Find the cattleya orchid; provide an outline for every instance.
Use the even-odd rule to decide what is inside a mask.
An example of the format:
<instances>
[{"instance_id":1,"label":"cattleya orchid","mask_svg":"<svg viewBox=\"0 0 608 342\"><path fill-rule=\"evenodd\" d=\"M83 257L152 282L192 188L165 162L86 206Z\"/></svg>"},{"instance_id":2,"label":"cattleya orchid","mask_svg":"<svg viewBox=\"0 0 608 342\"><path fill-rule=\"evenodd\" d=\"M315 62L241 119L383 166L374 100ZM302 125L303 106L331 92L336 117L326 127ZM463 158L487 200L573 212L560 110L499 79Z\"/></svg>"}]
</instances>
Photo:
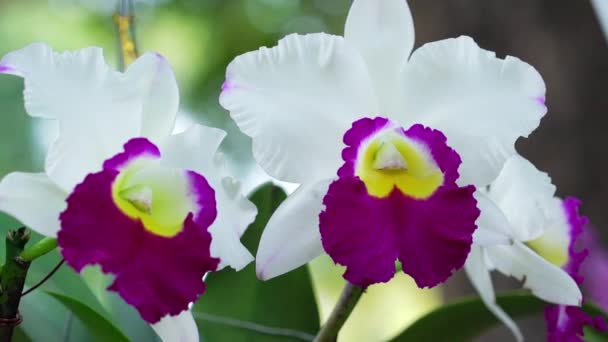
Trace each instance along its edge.
<instances>
[{"instance_id":1,"label":"cattleya orchid","mask_svg":"<svg viewBox=\"0 0 608 342\"><path fill-rule=\"evenodd\" d=\"M253 155L264 170L277 179L302 184L273 214L263 233L256 258L257 274L262 279L269 279L307 263L325 250L338 263L346 266L345 278L355 285L365 286L389 280L395 272L394 260L401 260L403 271L413 277L420 287L430 287L442 282L456 269L462 266L470 250L478 218L491 219L485 201L476 203L473 186L483 189L497 177L507 159L515 153L514 144L519 137L526 136L536 128L546 111L544 103L545 85L537 70L515 57L497 58L494 53L482 49L468 36L425 44L412 53L414 34L412 18L406 0L354 0L346 21L344 37L323 33L303 35L292 34L279 41L277 46L247 53L238 57L228 66L220 100L242 131L253 139ZM484 234L474 237L484 240Z\"/></svg>"},{"instance_id":2,"label":"cattleya orchid","mask_svg":"<svg viewBox=\"0 0 608 342\"><path fill-rule=\"evenodd\" d=\"M508 160L497 179L486 188L478 190L477 199L487 209L478 222L477 238L465 264L465 271L486 305L513 333L517 340L523 340L521 333L511 318L497 305L490 275L491 269L524 281L523 286L530 289L534 295L548 302L571 306L580 306L582 299L582 295L575 280L577 275L568 268L562 270L560 266L569 263L576 263L580 257L569 246L581 229L582 220L578 215L578 201L572 198L563 201L555 196L555 188L547 174L538 170L530 162L516 154Z\"/></svg>"},{"instance_id":3,"label":"cattleya orchid","mask_svg":"<svg viewBox=\"0 0 608 342\"><path fill-rule=\"evenodd\" d=\"M179 103L178 87L169 63L159 54L147 53L138 59L123 73L111 70L104 61L101 49L87 48L73 52L55 53L45 44L33 44L21 50L10 53L0 60L0 72L24 77L25 83L25 108L31 116L58 120L59 135L48 151L44 173L11 173L0 182L0 209L43 235L56 237L64 260L78 272L88 265L100 264L103 272L115 275L114 283L109 287L137 310L165 341L198 341L198 333L188 306L205 290L203 275L228 265L239 271L254 258L240 242L240 237L256 215L256 207L239 192L239 184L226 175L218 148L226 133L221 130L195 125L182 133L171 135Z\"/></svg>"},{"instance_id":4,"label":"cattleya orchid","mask_svg":"<svg viewBox=\"0 0 608 342\"><path fill-rule=\"evenodd\" d=\"M579 215L579 208L582 202L574 197L569 197L564 200L556 199L549 203L553 210L550 212L555 215L550 218L551 225L540 237L532 241L530 245L554 264L559 266L573 278L579 286L585 280L581 274L581 266L590 253L587 245L580 246L580 242L585 243L585 239L581 239L588 222L587 217ZM600 331L608 331L608 326L602 316L593 317L586 313L580 307L563 305L550 305L545 310L545 316L547 323L548 337L550 341L584 341L582 337L584 334L583 327L591 326Z\"/></svg>"}]
</instances>

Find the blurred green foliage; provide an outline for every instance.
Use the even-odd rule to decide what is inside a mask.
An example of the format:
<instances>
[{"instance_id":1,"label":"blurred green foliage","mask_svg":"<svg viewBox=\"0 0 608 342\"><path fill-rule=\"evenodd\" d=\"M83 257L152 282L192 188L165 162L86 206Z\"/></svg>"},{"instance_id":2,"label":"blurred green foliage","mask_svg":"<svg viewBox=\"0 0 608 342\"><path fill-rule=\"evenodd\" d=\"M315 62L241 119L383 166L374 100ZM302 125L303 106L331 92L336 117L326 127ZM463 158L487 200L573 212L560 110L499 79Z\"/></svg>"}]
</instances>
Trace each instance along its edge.
<instances>
[{"instance_id":1,"label":"blurred green foliage","mask_svg":"<svg viewBox=\"0 0 608 342\"><path fill-rule=\"evenodd\" d=\"M410 326L391 342L423 341L446 342L465 342L474 340L491 328L502 323L493 315L489 312L482 300L478 297L462 299L439 308L421 318ZM501 308L513 319L518 319L533 315L541 315L548 304L528 293L516 292L500 294L496 299ZM586 328L585 341L608 341L608 333L602 333ZM601 316L608 318L607 314L597 307L588 303L583 305L583 310L593 316Z\"/></svg>"},{"instance_id":2,"label":"blurred green foliage","mask_svg":"<svg viewBox=\"0 0 608 342\"><path fill-rule=\"evenodd\" d=\"M267 328L283 330L287 329L314 336L320 326L317 306L311 283L311 278L307 267L303 266L280 277L264 282L258 280L255 273L255 263L251 263L244 269L238 272L228 268L211 274L206 278L207 286L206 292L196 304L193 310L203 341L297 341L298 339L289 336L265 334L260 330L247 329L235 319L248 324L253 323ZM280 188L267 183L255 191L250 198L258 208L258 215L255 221L246 232L242 240L246 247L255 255L262 232L271 215L286 197L285 192Z\"/></svg>"}]
</instances>

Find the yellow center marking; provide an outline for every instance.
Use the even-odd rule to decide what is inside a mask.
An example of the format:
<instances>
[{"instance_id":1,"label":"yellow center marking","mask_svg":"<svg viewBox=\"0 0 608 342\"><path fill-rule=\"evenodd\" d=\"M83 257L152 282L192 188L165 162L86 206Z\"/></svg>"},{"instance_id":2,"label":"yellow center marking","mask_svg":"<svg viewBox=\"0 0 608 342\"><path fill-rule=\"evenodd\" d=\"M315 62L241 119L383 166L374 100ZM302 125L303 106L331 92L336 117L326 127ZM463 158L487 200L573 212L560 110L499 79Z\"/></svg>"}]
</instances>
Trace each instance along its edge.
<instances>
[{"instance_id":1,"label":"yellow center marking","mask_svg":"<svg viewBox=\"0 0 608 342\"><path fill-rule=\"evenodd\" d=\"M125 167L116 178L112 186L112 196L115 203L124 214L134 219L139 219L147 230L157 235L165 237L171 237L176 235L182 230L184 219L191 210L190 200L187 195L187 189L185 184L179 184L170 180L181 179L181 176L171 179L172 173L164 171L156 165L155 161L140 159ZM165 174L169 181L163 181Z\"/></svg>"},{"instance_id":2,"label":"yellow center marking","mask_svg":"<svg viewBox=\"0 0 608 342\"><path fill-rule=\"evenodd\" d=\"M376 137L366 146L364 151L359 155L355 173L365 184L369 194L380 198L388 196L395 187L403 193L412 197L420 199L427 198L433 194L437 188L443 184L443 174L430 155L408 139L394 132L390 132Z\"/></svg>"}]
</instances>

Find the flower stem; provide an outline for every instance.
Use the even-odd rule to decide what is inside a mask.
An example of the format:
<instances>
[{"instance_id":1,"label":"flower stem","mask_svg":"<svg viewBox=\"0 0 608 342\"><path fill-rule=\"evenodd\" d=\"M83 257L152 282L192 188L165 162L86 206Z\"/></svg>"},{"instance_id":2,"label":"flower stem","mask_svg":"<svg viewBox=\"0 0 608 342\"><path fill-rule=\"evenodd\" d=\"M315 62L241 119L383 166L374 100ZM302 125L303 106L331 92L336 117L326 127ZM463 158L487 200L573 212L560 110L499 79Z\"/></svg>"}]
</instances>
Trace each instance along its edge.
<instances>
[{"instance_id":1,"label":"flower stem","mask_svg":"<svg viewBox=\"0 0 608 342\"><path fill-rule=\"evenodd\" d=\"M52 277L61 267L65 262L63 258L45 277L33 286L28 289L21 294L22 297L30 293L42 285Z\"/></svg>"},{"instance_id":2,"label":"flower stem","mask_svg":"<svg viewBox=\"0 0 608 342\"><path fill-rule=\"evenodd\" d=\"M30 262L54 250L57 246L57 240L54 238L46 237L41 240L32 246L24 250L19 256L24 260Z\"/></svg>"},{"instance_id":3,"label":"flower stem","mask_svg":"<svg viewBox=\"0 0 608 342\"><path fill-rule=\"evenodd\" d=\"M115 23L117 27L120 52L120 60L121 70L124 71L127 66L137 59L138 55L135 37L134 14L134 9L132 0L119 0L117 11L113 17Z\"/></svg>"},{"instance_id":4,"label":"flower stem","mask_svg":"<svg viewBox=\"0 0 608 342\"><path fill-rule=\"evenodd\" d=\"M21 229L9 231L5 239L6 251L6 259L0 277L0 342L7 342L11 340L15 326L16 326L22 321L18 309L30 262L23 259L20 255L30 238L31 233L24 228L19 228Z\"/></svg>"},{"instance_id":5,"label":"flower stem","mask_svg":"<svg viewBox=\"0 0 608 342\"><path fill-rule=\"evenodd\" d=\"M363 288L360 287L347 282L338 301L326 323L324 324L314 340L314 342L336 342L339 331L347 320L363 293Z\"/></svg>"}]
</instances>

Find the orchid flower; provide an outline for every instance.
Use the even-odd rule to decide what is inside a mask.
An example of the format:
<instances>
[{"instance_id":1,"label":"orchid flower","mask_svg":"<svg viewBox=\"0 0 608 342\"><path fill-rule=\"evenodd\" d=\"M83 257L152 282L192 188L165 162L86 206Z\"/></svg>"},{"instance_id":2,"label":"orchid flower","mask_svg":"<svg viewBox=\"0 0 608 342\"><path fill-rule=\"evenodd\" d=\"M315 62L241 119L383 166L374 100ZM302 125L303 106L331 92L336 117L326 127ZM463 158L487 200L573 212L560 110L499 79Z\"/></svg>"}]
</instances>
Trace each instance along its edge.
<instances>
[{"instance_id":1,"label":"orchid flower","mask_svg":"<svg viewBox=\"0 0 608 342\"><path fill-rule=\"evenodd\" d=\"M579 215L579 208L582 202L574 197L569 197L564 200L556 200L552 202L553 224L540 236L529 244L542 255L546 256L551 262L560 267L574 279L579 286L585 280L581 275L581 266L589 254L588 245L580 250L579 240L588 222L587 217ZM578 341L583 342L584 326L591 326L601 331L608 330L606 322L602 316L592 317L577 306L559 305L550 305L545 310L545 316L547 323L548 340L552 342L567 341Z\"/></svg>"},{"instance_id":2,"label":"orchid flower","mask_svg":"<svg viewBox=\"0 0 608 342\"><path fill-rule=\"evenodd\" d=\"M87 265L100 264L103 272L115 275L115 280L109 288L138 310L141 316L167 341L198 341L198 331L188 307L205 289L203 275L228 265L239 271L254 258L240 242L240 237L256 215L256 207L239 192L239 184L225 174L222 156L217 150L226 133L221 130L195 125L181 134L171 135L179 103L178 87L169 63L159 54L147 53L138 59L123 73L108 68L100 48L87 48L73 52L55 53L45 44L34 44L8 54L0 60L0 72L23 77L25 81L24 102L30 116L58 120L59 134L47 153L44 173L10 173L0 183L0 210L13 216L32 229L44 235L57 238L64 260L78 272Z\"/></svg>"},{"instance_id":3,"label":"orchid flower","mask_svg":"<svg viewBox=\"0 0 608 342\"><path fill-rule=\"evenodd\" d=\"M325 251L338 263L347 267L345 278L354 284L363 286L389 280L395 272L394 261L399 258L405 272L413 277L420 287L433 286L443 281L456 269L462 266L470 249L479 211L470 184L483 188L497 177L506 159L515 153L514 144L519 137L526 136L536 128L546 111L544 103L545 85L537 70L513 56L501 60L492 52L481 49L469 36L427 43L412 53L414 42L413 20L405 0L354 0L346 21L344 37L323 33L286 36L273 48L264 47L237 57L228 67L220 101L243 132L253 139L253 156L268 174L280 180L302 184L274 213L264 230L256 258L257 275L262 279L269 279L301 266Z\"/></svg>"},{"instance_id":4,"label":"orchid flower","mask_svg":"<svg viewBox=\"0 0 608 342\"><path fill-rule=\"evenodd\" d=\"M576 210L579 204L571 199L563 201L555 196L555 188L547 174L538 170L528 161L521 156L515 155L508 160L497 179L486 189L480 189L476 195L479 202L484 204L484 208L494 208L483 212L478 224L475 241L465 265L465 271L487 307L493 313L512 331L517 340L523 340L522 334L512 319L497 305L490 275L490 270L495 270L523 281L523 286L531 290L533 294L547 302L571 306L580 306L583 297L574 276L568 269L564 270L559 267L568 261L568 254L562 251L568 250L569 232L573 230L579 231ZM539 255L536 251L540 245L558 246Z\"/></svg>"}]
</instances>

